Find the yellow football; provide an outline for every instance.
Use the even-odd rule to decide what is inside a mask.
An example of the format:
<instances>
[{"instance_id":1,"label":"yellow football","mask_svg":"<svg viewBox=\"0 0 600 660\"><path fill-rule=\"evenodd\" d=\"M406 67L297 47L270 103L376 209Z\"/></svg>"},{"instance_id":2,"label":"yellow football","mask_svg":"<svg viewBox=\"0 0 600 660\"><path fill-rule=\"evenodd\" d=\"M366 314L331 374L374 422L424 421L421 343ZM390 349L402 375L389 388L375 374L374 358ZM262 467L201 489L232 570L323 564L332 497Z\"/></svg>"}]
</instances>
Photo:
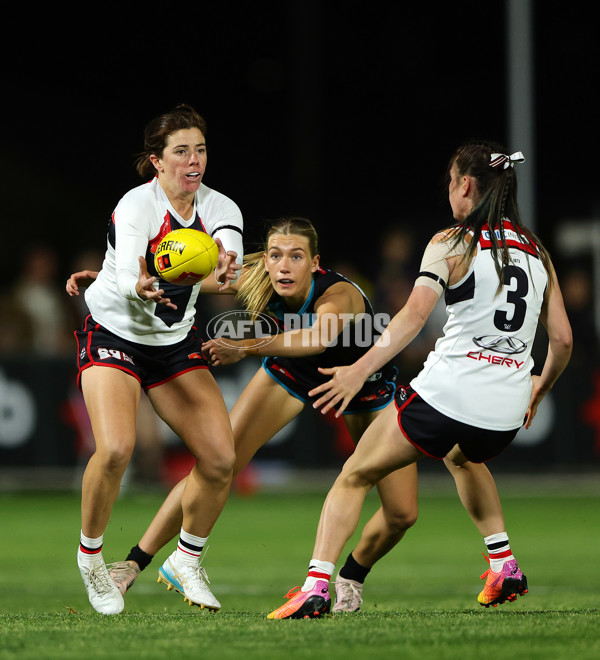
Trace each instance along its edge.
<instances>
[{"instance_id":1,"label":"yellow football","mask_svg":"<svg viewBox=\"0 0 600 660\"><path fill-rule=\"evenodd\" d=\"M198 230L187 228L183 228L172 231L165 235L158 245L154 257L155 268L160 277L169 282L190 287L204 279L216 268L218 256L218 247L214 240L207 234Z\"/></svg>"}]
</instances>

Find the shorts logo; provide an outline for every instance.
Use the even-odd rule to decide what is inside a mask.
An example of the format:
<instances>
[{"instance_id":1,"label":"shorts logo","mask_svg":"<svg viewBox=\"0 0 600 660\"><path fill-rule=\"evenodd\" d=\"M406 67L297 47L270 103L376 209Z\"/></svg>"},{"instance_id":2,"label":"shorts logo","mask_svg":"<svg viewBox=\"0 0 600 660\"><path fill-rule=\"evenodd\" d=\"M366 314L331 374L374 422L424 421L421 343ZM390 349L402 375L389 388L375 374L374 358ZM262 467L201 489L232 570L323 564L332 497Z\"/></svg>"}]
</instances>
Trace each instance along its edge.
<instances>
[{"instance_id":1,"label":"shorts logo","mask_svg":"<svg viewBox=\"0 0 600 660\"><path fill-rule=\"evenodd\" d=\"M397 390L397 394L398 398L402 401L406 401L408 399L408 395L404 387L399 387Z\"/></svg>"},{"instance_id":2,"label":"shorts logo","mask_svg":"<svg viewBox=\"0 0 600 660\"><path fill-rule=\"evenodd\" d=\"M99 360L103 360L114 359L122 361L128 362L133 365L134 361L132 357L119 350L114 349L98 348L97 354Z\"/></svg>"},{"instance_id":3,"label":"shorts logo","mask_svg":"<svg viewBox=\"0 0 600 660\"><path fill-rule=\"evenodd\" d=\"M518 354L524 352L527 348L527 344L519 338L515 337L492 335L486 335L478 337L473 337L472 341L479 347L485 349L498 353L507 354Z\"/></svg>"},{"instance_id":4,"label":"shorts logo","mask_svg":"<svg viewBox=\"0 0 600 660\"><path fill-rule=\"evenodd\" d=\"M85 347L83 347L80 352L79 357L80 360L84 360L87 354L87 351Z\"/></svg>"}]
</instances>

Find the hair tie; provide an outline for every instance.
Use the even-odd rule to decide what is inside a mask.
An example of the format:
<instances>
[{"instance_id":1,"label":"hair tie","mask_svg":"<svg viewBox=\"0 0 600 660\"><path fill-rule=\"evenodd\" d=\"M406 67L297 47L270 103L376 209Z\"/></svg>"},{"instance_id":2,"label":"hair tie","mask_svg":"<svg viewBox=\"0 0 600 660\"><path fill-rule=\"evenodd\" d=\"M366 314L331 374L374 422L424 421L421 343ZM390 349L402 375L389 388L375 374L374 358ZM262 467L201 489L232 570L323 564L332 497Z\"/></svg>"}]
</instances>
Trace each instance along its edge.
<instances>
[{"instance_id":1,"label":"hair tie","mask_svg":"<svg viewBox=\"0 0 600 660\"><path fill-rule=\"evenodd\" d=\"M492 153L490 156L490 161L489 166L495 168L502 165L504 170L510 167L514 167L515 162L521 163L526 161L521 151L517 151L510 155L511 156L499 153Z\"/></svg>"}]
</instances>

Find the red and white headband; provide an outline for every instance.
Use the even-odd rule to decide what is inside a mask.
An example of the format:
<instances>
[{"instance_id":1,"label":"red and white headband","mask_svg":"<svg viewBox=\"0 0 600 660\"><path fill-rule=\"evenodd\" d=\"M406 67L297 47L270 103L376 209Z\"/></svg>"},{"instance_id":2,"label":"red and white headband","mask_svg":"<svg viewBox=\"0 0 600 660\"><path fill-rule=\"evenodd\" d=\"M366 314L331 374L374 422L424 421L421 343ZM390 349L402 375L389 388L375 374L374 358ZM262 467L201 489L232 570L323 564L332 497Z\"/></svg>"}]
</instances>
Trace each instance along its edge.
<instances>
[{"instance_id":1,"label":"red and white headband","mask_svg":"<svg viewBox=\"0 0 600 660\"><path fill-rule=\"evenodd\" d=\"M524 155L521 151L517 151L509 156L504 154L498 153L492 153L490 156L490 161L489 166L495 168L501 166L506 170L509 166L513 168L515 162L521 163L525 161Z\"/></svg>"}]
</instances>

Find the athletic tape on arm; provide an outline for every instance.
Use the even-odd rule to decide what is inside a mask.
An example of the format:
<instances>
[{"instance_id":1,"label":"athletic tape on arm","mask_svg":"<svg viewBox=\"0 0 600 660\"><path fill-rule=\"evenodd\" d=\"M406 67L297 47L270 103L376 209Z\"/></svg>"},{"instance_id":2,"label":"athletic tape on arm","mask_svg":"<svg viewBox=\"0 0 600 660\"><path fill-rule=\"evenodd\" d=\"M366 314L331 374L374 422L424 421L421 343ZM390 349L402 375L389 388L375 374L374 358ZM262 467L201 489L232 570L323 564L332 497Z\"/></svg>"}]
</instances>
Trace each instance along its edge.
<instances>
[{"instance_id":1,"label":"athletic tape on arm","mask_svg":"<svg viewBox=\"0 0 600 660\"><path fill-rule=\"evenodd\" d=\"M428 286L434 290L441 296L447 285L449 274L449 268L447 259L451 257L465 255L467 245L462 241L457 246L453 246L453 241L451 240L440 240L434 243L430 241L425 250L420 267L420 271L414 286Z\"/></svg>"}]
</instances>

